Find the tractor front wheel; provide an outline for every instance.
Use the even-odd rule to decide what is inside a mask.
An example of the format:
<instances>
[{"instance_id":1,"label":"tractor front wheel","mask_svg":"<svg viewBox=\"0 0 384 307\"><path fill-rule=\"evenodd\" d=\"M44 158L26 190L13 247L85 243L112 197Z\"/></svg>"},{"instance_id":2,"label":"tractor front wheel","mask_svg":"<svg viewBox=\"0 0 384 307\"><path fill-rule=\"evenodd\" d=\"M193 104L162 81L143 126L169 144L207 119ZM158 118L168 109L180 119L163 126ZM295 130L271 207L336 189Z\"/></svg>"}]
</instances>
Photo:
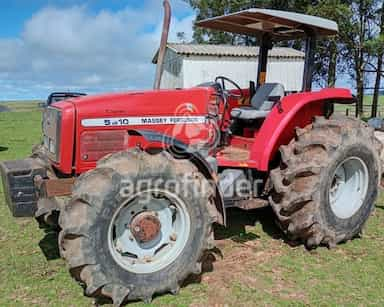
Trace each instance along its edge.
<instances>
[{"instance_id":1,"label":"tractor front wheel","mask_svg":"<svg viewBox=\"0 0 384 307\"><path fill-rule=\"evenodd\" d=\"M148 302L152 299L153 295L168 292L176 294L184 280L191 274L200 274L203 253L210 247L211 242L213 218L209 214L208 207L213 199L213 188L190 161L174 159L167 151L151 155L138 149L114 154L100 161L95 169L81 176L75 184L72 199L60 215L60 225L62 229L59 238L61 253L68 263L73 276L84 285L86 296L110 298L117 307L126 301L141 300Z\"/></svg>"},{"instance_id":2,"label":"tractor front wheel","mask_svg":"<svg viewBox=\"0 0 384 307\"><path fill-rule=\"evenodd\" d=\"M351 118L334 116L329 119L321 117L316 118L312 124L303 129L296 129L296 137L289 145L280 147L282 162L279 168L272 171L270 177L273 187L270 202L278 218L278 224L291 239L303 241L309 249L322 245L333 247L338 243L349 240L360 233L372 210L378 193L378 187L380 176L380 153L383 147L374 136L373 130L361 121Z\"/></svg>"}]
</instances>

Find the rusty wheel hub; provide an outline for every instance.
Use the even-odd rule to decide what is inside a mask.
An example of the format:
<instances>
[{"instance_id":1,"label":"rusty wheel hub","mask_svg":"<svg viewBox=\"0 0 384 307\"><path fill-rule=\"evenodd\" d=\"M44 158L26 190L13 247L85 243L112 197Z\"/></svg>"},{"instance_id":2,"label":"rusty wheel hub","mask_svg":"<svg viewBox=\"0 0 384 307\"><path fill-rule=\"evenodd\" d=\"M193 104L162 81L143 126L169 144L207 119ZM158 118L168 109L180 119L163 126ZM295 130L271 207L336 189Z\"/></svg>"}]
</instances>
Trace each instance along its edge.
<instances>
[{"instance_id":1,"label":"rusty wheel hub","mask_svg":"<svg viewBox=\"0 0 384 307\"><path fill-rule=\"evenodd\" d=\"M152 212L142 212L135 216L131 222L130 228L131 232L137 241L143 243L149 242L157 238L160 232L161 228L161 224L157 216Z\"/></svg>"},{"instance_id":2,"label":"rusty wheel hub","mask_svg":"<svg viewBox=\"0 0 384 307\"><path fill-rule=\"evenodd\" d=\"M161 190L157 189L144 191L134 196L121 205L112 218L108 231L109 235L109 248L112 255L116 262L125 270L139 274L147 274L159 271L172 263L180 255L187 243L190 235L191 223L189 212L185 203L175 194L166 190Z\"/></svg>"}]
</instances>

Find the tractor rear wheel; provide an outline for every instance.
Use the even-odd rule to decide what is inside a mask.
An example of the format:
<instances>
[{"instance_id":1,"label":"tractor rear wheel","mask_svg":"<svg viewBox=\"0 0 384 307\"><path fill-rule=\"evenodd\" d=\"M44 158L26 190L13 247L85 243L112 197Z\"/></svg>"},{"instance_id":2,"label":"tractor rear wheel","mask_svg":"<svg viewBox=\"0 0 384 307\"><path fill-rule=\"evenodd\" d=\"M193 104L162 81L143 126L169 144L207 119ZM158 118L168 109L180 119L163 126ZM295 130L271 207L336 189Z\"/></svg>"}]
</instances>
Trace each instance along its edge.
<instances>
[{"instance_id":1,"label":"tractor rear wheel","mask_svg":"<svg viewBox=\"0 0 384 307\"><path fill-rule=\"evenodd\" d=\"M84 285L86 296L111 299L116 307L128 301L139 300L150 302L154 294L169 293L176 294L184 280L191 274L200 274L203 253L211 247L212 229L213 218L209 214L209 206L213 200L213 190L209 183L190 161L176 159L166 152L151 154L135 149L110 155L99 162L97 167L79 177L74 187L72 199L60 215L60 225L62 229L59 238L61 253L68 263L72 275Z\"/></svg>"},{"instance_id":2,"label":"tractor rear wheel","mask_svg":"<svg viewBox=\"0 0 384 307\"><path fill-rule=\"evenodd\" d=\"M312 124L303 129L296 129L296 137L289 145L280 147L282 162L279 168L272 171L270 177L273 188L270 198L271 205L277 216L279 225L290 239L304 242L309 249L322 245L333 247L338 243L349 240L359 234L373 209L378 192L378 186L380 178L380 154L383 147L374 136L374 131L363 122L352 118L332 116L329 120L318 116Z\"/></svg>"}]
</instances>

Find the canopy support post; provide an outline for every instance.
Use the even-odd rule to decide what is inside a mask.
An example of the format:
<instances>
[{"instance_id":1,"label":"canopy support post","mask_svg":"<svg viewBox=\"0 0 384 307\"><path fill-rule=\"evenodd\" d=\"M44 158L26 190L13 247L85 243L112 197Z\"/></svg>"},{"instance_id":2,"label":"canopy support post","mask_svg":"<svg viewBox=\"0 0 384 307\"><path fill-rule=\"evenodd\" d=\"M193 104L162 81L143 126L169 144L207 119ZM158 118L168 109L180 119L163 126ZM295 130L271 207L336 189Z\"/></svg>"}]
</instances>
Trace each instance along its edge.
<instances>
[{"instance_id":1,"label":"canopy support post","mask_svg":"<svg viewBox=\"0 0 384 307\"><path fill-rule=\"evenodd\" d=\"M265 33L261 38L259 55L258 62L257 86L257 88L258 88L266 82L267 67L269 50L271 50L273 45L272 40L269 34Z\"/></svg>"},{"instance_id":2,"label":"canopy support post","mask_svg":"<svg viewBox=\"0 0 384 307\"><path fill-rule=\"evenodd\" d=\"M315 34L311 31L306 30L308 36L306 42L306 51L304 68L303 81L303 92L310 92L312 89L313 78L314 68L315 55L316 43L317 39Z\"/></svg>"}]
</instances>

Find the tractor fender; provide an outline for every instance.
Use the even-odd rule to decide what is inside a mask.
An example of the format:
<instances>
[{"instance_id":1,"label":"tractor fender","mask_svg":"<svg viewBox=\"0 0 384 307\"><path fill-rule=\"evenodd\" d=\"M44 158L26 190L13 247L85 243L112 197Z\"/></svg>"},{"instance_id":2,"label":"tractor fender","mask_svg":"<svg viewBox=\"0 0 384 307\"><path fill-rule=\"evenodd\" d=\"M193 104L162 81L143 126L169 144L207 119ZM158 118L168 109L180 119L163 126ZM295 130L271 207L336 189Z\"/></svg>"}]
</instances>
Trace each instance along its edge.
<instances>
[{"instance_id":1,"label":"tractor fender","mask_svg":"<svg viewBox=\"0 0 384 307\"><path fill-rule=\"evenodd\" d=\"M255 140L251 150L251 160L255 162L258 170L267 172L270 168L270 162L275 158L279 148L282 145L287 145L294 137L296 127L302 128L313 122L314 116L331 116L327 112L329 102L344 104L350 104L355 102L355 98L349 89L342 89L331 88L321 90L317 92L313 92L294 94L283 98L280 102L275 105L261 127L255 136Z\"/></svg>"},{"instance_id":2,"label":"tractor fender","mask_svg":"<svg viewBox=\"0 0 384 307\"><path fill-rule=\"evenodd\" d=\"M219 179L216 173L206 159L202 154L196 151L191 149L187 144L167 135L150 130L129 130L128 133L130 135L134 135L143 137L149 144L159 143L163 146L167 146L171 154L176 153L184 158L189 160L193 163L209 182L214 184L215 191L215 203L217 214L217 222L221 225L226 225L226 213L225 209L223 196L218 183ZM151 148L150 144L148 147Z\"/></svg>"}]
</instances>

